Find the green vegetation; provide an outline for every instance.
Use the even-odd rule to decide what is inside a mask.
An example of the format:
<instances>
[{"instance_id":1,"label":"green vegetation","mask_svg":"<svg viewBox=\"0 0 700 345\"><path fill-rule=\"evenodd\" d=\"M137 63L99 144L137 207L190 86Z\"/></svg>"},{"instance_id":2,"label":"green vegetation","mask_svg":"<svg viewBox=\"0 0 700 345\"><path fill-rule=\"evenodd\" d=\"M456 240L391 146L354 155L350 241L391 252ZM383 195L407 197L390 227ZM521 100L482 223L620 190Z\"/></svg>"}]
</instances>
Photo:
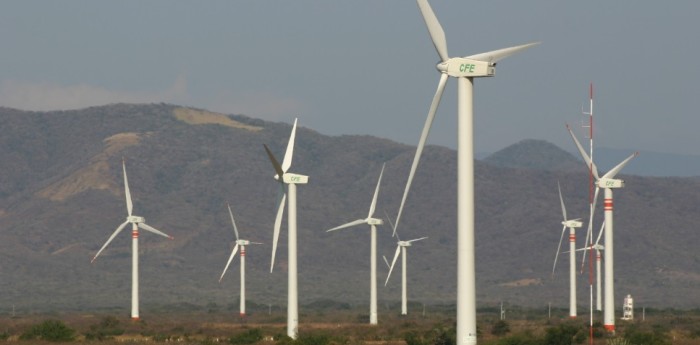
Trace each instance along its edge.
<instances>
[{"instance_id":1,"label":"green vegetation","mask_svg":"<svg viewBox=\"0 0 700 345\"><path fill-rule=\"evenodd\" d=\"M255 329L250 329L242 333L229 338L229 343L235 345L245 345L254 344L258 342L263 339L263 335L262 330L258 328L253 328Z\"/></svg>"},{"instance_id":2,"label":"green vegetation","mask_svg":"<svg viewBox=\"0 0 700 345\"><path fill-rule=\"evenodd\" d=\"M97 324L91 325L89 331L85 333L86 340L98 340L102 341L104 340L111 339L115 336L120 335L124 333L124 329L120 325L120 321L116 317L112 316L106 316Z\"/></svg>"},{"instance_id":3,"label":"green vegetation","mask_svg":"<svg viewBox=\"0 0 700 345\"><path fill-rule=\"evenodd\" d=\"M47 320L32 327L23 333L19 338L21 340L43 340L53 342L67 342L75 340L75 330L68 327L61 321L57 320Z\"/></svg>"}]
</instances>

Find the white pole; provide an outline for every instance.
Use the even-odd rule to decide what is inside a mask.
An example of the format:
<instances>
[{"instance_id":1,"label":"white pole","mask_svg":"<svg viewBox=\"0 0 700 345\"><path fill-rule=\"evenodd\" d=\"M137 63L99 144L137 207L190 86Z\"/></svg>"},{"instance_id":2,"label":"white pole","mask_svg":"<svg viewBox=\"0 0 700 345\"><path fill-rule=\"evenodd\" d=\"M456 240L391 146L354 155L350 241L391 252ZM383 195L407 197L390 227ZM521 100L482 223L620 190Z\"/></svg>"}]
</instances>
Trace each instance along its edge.
<instances>
[{"instance_id":1,"label":"white pole","mask_svg":"<svg viewBox=\"0 0 700 345\"><path fill-rule=\"evenodd\" d=\"M246 308L245 283L245 246L241 244L240 261L241 278L240 281L240 317L244 317L246 313Z\"/></svg>"},{"instance_id":2,"label":"white pole","mask_svg":"<svg viewBox=\"0 0 700 345\"><path fill-rule=\"evenodd\" d=\"M601 254L599 249L596 249L596 290L597 288L596 295L596 308L597 312L602 310L601 294L601 283L602 285L601 276Z\"/></svg>"},{"instance_id":3,"label":"white pole","mask_svg":"<svg viewBox=\"0 0 700 345\"><path fill-rule=\"evenodd\" d=\"M473 78L457 77L458 87L458 201L457 205L458 223L457 233L458 241L457 314L457 345L474 345L477 341L476 315L475 266L474 223L474 162L473 129Z\"/></svg>"},{"instance_id":4,"label":"white pole","mask_svg":"<svg viewBox=\"0 0 700 345\"><path fill-rule=\"evenodd\" d=\"M405 245L401 247L402 255L402 302L401 309L402 307L401 315L407 315L407 260L406 256L407 252Z\"/></svg>"},{"instance_id":5,"label":"white pole","mask_svg":"<svg viewBox=\"0 0 700 345\"><path fill-rule=\"evenodd\" d=\"M614 293L614 275L613 256L614 252L613 237L613 193L611 188L605 188L604 210L605 226L605 248L604 252L605 258L605 274L604 309L604 326L608 331L613 332L615 331L615 316Z\"/></svg>"},{"instance_id":6,"label":"white pole","mask_svg":"<svg viewBox=\"0 0 700 345\"><path fill-rule=\"evenodd\" d=\"M297 339L298 333L298 304L297 261L297 226L296 189L296 185L291 182L288 186L288 228L289 232L288 241L288 302L287 325L287 335L293 339Z\"/></svg>"},{"instance_id":7,"label":"white pole","mask_svg":"<svg viewBox=\"0 0 700 345\"><path fill-rule=\"evenodd\" d=\"M372 325L377 325L378 321L377 312L377 277L376 264L377 260L376 255L377 238L376 233L376 226L371 224L371 263L370 302L370 318L369 323Z\"/></svg>"},{"instance_id":8,"label":"white pole","mask_svg":"<svg viewBox=\"0 0 700 345\"><path fill-rule=\"evenodd\" d=\"M569 318L577 318L576 287L576 257L575 259L576 251L576 242L575 228L570 227L569 241L570 247L569 251L570 257L570 309Z\"/></svg>"},{"instance_id":9,"label":"white pole","mask_svg":"<svg viewBox=\"0 0 700 345\"><path fill-rule=\"evenodd\" d=\"M138 228L136 223L132 223L132 290L132 295L131 318L138 321L139 317L139 286L138 281L139 277L138 256L138 239L139 235Z\"/></svg>"}]
</instances>

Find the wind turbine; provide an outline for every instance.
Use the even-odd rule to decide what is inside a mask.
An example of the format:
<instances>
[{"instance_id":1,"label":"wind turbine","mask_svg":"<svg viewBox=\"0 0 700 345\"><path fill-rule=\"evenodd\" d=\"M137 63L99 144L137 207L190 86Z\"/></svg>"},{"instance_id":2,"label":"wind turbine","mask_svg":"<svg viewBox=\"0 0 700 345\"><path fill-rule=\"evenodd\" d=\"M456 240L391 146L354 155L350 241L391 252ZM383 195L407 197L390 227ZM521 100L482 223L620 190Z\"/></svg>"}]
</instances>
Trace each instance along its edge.
<instances>
[{"instance_id":1,"label":"wind turbine","mask_svg":"<svg viewBox=\"0 0 700 345\"><path fill-rule=\"evenodd\" d=\"M261 244L261 243L240 239L230 205L228 203L228 209L233 227L236 238L236 244L234 247L226 265L220 277L219 282L221 282L228 268L236 254L240 245L240 312L240 316L244 317L246 312L245 284L245 253L246 255L245 246L252 244Z\"/></svg>"},{"instance_id":2,"label":"wind turbine","mask_svg":"<svg viewBox=\"0 0 700 345\"><path fill-rule=\"evenodd\" d=\"M370 242L371 249L370 262L371 266L370 299L370 319L369 323L372 325L376 325L378 321L377 318L377 290L376 253L377 238L376 233L376 226L384 224L382 220L374 217L379 190L385 164L383 164L371 204L367 218L353 221L328 230L327 232L338 230L362 224L367 224L370 226L371 244Z\"/></svg>"},{"instance_id":3,"label":"wind turbine","mask_svg":"<svg viewBox=\"0 0 700 345\"><path fill-rule=\"evenodd\" d=\"M132 215L133 204L131 199L124 159L123 160L123 169L126 203L128 215L125 222L118 226L114 232L95 255L91 262L94 262L100 254L123 229L130 223L132 224L132 295L131 318L135 320L139 320L139 285L138 281L139 277L138 270L138 246L139 228L143 229L161 236L172 239L174 238L152 227L145 223L145 218Z\"/></svg>"},{"instance_id":4,"label":"wind turbine","mask_svg":"<svg viewBox=\"0 0 700 345\"><path fill-rule=\"evenodd\" d=\"M603 222L597 239L594 243L583 248L578 249L575 251L588 251L592 249L595 250L596 256L596 311L602 311L601 294L601 282L602 284L601 274L602 270L601 269L601 251L604 251L604 246L600 244L600 240L604 231L605 222ZM569 251L563 253L569 253Z\"/></svg>"},{"instance_id":5,"label":"wind turbine","mask_svg":"<svg viewBox=\"0 0 700 345\"><path fill-rule=\"evenodd\" d=\"M297 123L297 118L295 120L281 166L268 147L264 145L267 154L276 172L275 178L280 184L281 189L277 201L277 212L274 227L273 243L270 272L273 271L275 255L276 251L284 208L287 198L288 200L288 285L287 335L292 339L296 339L298 335L298 291L297 268L297 229L296 184L308 184L308 176L291 173L287 172L291 166L294 147L295 135Z\"/></svg>"},{"instance_id":6,"label":"wind turbine","mask_svg":"<svg viewBox=\"0 0 700 345\"><path fill-rule=\"evenodd\" d=\"M570 271L570 295L569 297L570 307L569 318L577 318L576 289L576 280L575 253L576 249L575 242L576 240L575 229L582 227L583 223L578 219L569 220L568 218L559 183L558 184L559 197L561 203L563 219L562 224L563 226L559 244L553 265L552 276L554 273L566 228L569 228L569 243L570 251L569 249Z\"/></svg>"},{"instance_id":7,"label":"wind turbine","mask_svg":"<svg viewBox=\"0 0 700 345\"><path fill-rule=\"evenodd\" d=\"M411 246L413 242L423 240L429 237L423 237L406 241L401 241L399 237L395 227L391 222L391 221L387 214L387 218L394 229L394 231L398 241L396 251L390 266L385 256L384 259L389 267L389 271L385 282L385 286L387 285L394 267L400 253L402 257L402 300L401 309L402 307L401 315L407 315L407 247Z\"/></svg>"},{"instance_id":8,"label":"wind turbine","mask_svg":"<svg viewBox=\"0 0 700 345\"><path fill-rule=\"evenodd\" d=\"M604 301L604 327L611 332L615 332L614 278L614 273L613 256L614 252L613 237L613 189L624 188L624 180L614 178L629 161L639 154L635 152L612 169L602 176L599 176L596 165L592 161L583 148L573 133L570 127L567 124L567 128L585 162L590 169L596 181L593 203L595 205L600 188L604 188L605 252L605 272ZM586 238L586 243L591 234L589 233ZM593 213L591 213L591 222L593 218Z\"/></svg>"},{"instance_id":9,"label":"wind turbine","mask_svg":"<svg viewBox=\"0 0 700 345\"><path fill-rule=\"evenodd\" d=\"M447 45L444 32L427 0L416 0L421 12L434 45L441 60L437 65L440 77L437 89L432 101L413 161L396 221L398 226L407 195L444 89L448 78L453 77L457 78L458 88L458 213L458 246L457 333L458 345L475 344L477 340L474 244L474 158L473 135L473 78L490 77L495 75L495 65L500 60L537 44L533 43L462 57L450 58L447 51Z\"/></svg>"}]
</instances>

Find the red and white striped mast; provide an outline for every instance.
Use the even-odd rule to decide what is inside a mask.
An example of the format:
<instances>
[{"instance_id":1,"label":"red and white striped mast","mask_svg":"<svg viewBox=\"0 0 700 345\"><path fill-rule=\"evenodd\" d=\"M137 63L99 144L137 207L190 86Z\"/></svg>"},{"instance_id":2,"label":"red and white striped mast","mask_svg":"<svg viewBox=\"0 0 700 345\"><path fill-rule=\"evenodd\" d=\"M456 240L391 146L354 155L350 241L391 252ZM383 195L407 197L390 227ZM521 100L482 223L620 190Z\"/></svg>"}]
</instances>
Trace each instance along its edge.
<instances>
[{"instance_id":1,"label":"red and white striped mast","mask_svg":"<svg viewBox=\"0 0 700 345\"><path fill-rule=\"evenodd\" d=\"M589 112L583 112L584 114L589 115L589 121L588 126L582 126L584 127L588 127L589 147L589 155L590 159L589 170L589 198L590 216L586 240L588 243L589 250L591 250L593 245L592 234L592 226L594 210L594 187L593 164L593 85L591 81L589 88ZM593 268L592 259L589 259L589 289L590 315L589 320L590 324L589 330L590 332L589 337L591 345L593 344L593 280ZM600 291L599 289L597 298L600 298ZM586 251L584 249L584 261Z\"/></svg>"}]
</instances>

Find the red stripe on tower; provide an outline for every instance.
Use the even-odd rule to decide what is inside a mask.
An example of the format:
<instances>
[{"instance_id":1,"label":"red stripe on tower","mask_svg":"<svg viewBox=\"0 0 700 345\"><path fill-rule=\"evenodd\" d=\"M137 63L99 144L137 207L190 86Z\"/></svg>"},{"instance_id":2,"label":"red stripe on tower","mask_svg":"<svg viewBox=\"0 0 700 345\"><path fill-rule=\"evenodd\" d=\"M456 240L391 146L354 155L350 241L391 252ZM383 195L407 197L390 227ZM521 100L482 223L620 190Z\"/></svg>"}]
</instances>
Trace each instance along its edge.
<instances>
[{"instance_id":1,"label":"red stripe on tower","mask_svg":"<svg viewBox=\"0 0 700 345\"><path fill-rule=\"evenodd\" d=\"M574 235L570 235L569 237L569 241L571 242L575 242L576 236Z\"/></svg>"},{"instance_id":2,"label":"red stripe on tower","mask_svg":"<svg viewBox=\"0 0 700 345\"><path fill-rule=\"evenodd\" d=\"M612 211L613 209L613 200L611 197L610 199L606 198L604 201L604 210L607 211Z\"/></svg>"},{"instance_id":3,"label":"red stripe on tower","mask_svg":"<svg viewBox=\"0 0 700 345\"><path fill-rule=\"evenodd\" d=\"M245 256L245 249L246 248L242 247L241 248L240 256L243 257Z\"/></svg>"},{"instance_id":4,"label":"red stripe on tower","mask_svg":"<svg viewBox=\"0 0 700 345\"><path fill-rule=\"evenodd\" d=\"M132 238L138 238L139 234L138 236L138 230L132 230Z\"/></svg>"}]
</instances>

